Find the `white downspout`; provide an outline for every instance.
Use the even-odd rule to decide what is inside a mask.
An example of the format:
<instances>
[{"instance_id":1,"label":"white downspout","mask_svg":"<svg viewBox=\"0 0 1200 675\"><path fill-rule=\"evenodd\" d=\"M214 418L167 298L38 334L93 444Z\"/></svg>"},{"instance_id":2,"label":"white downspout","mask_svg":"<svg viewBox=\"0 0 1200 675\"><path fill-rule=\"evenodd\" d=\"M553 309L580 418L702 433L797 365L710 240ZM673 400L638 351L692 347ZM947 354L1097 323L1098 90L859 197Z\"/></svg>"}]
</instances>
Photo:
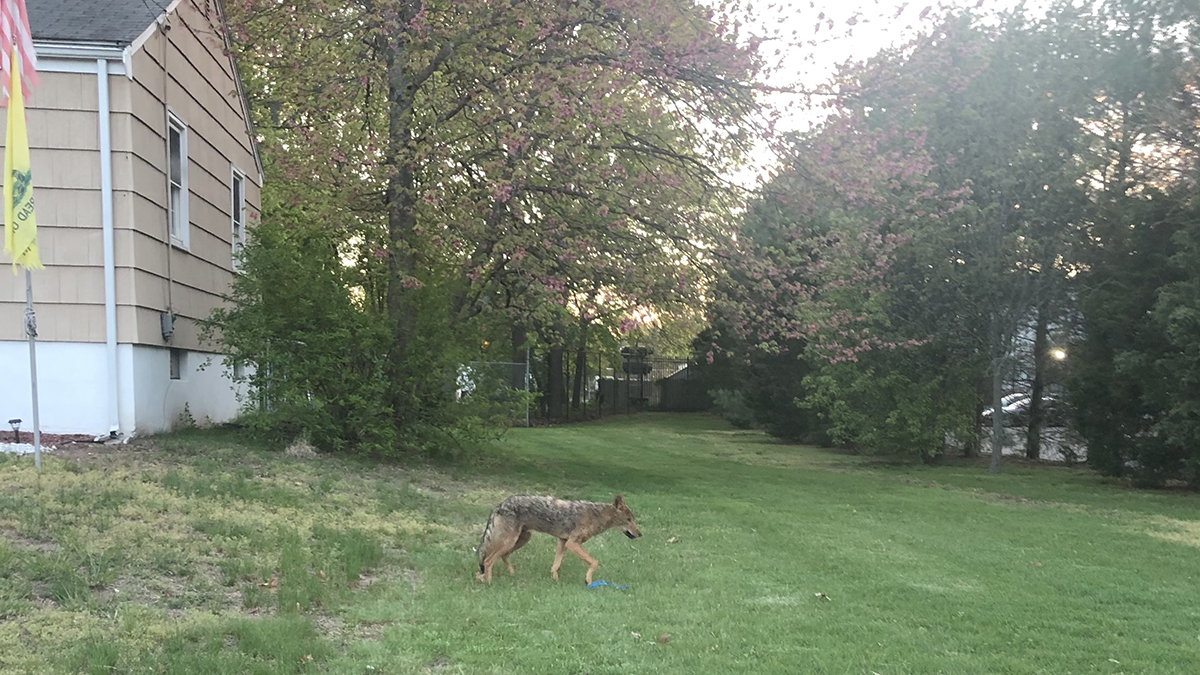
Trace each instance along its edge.
<instances>
[{"instance_id":1,"label":"white downspout","mask_svg":"<svg viewBox=\"0 0 1200 675\"><path fill-rule=\"evenodd\" d=\"M105 297L106 346L108 384L107 388L108 416L110 423L109 434L114 437L120 432L117 350L117 337L115 287L115 255L110 118L110 109L108 79L108 60L97 59L97 70L101 193L101 210L103 234L103 250Z\"/></svg>"}]
</instances>

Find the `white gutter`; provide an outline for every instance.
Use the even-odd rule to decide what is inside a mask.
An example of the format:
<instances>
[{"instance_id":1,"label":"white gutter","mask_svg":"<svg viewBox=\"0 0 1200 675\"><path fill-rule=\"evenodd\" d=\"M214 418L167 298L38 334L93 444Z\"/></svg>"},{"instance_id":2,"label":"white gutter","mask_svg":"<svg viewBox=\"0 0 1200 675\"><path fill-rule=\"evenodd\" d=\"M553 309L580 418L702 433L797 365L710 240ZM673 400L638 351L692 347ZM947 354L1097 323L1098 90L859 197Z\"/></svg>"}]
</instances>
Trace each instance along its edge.
<instances>
[{"instance_id":1,"label":"white gutter","mask_svg":"<svg viewBox=\"0 0 1200 675\"><path fill-rule=\"evenodd\" d=\"M121 60L123 48L112 44L104 43L70 42L62 42L38 40L34 44L36 53L39 58L48 57L71 59L106 59Z\"/></svg>"},{"instance_id":2,"label":"white gutter","mask_svg":"<svg viewBox=\"0 0 1200 675\"><path fill-rule=\"evenodd\" d=\"M109 435L116 435L120 431L117 355L117 338L115 284L115 256L110 118L110 109L108 79L108 61L102 57L96 60L97 83L99 102L98 108L100 157L101 205L105 294L106 347L108 384L108 416L110 420Z\"/></svg>"}]
</instances>

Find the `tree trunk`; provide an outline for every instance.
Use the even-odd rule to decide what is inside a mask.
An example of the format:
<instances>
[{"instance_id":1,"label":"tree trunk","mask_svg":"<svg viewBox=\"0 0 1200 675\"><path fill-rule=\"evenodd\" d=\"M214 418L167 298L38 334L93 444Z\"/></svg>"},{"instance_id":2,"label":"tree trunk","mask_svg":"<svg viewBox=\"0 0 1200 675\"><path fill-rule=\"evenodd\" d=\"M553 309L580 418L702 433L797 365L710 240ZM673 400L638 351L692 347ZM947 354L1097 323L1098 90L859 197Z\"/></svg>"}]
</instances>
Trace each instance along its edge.
<instances>
[{"instance_id":1,"label":"tree trunk","mask_svg":"<svg viewBox=\"0 0 1200 675\"><path fill-rule=\"evenodd\" d=\"M565 415L565 400L566 389L563 374L563 359L564 349L560 346L551 346L547 357L548 375L547 380L548 416L552 419L562 419Z\"/></svg>"},{"instance_id":2,"label":"tree trunk","mask_svg":"<svg viewBox=\"0 0 1200 675\"><path fill-rule=\"evenodd\" d=\"M586 351L582 345L577 349L575 361L575 369L572 396L572 410L579 410L582 404L583 384L585 375L587 368L586 355Z\"/></svg>"},{"instance_id":3,"label":"tree trunk","mask_svg":"<svg viewBox=\"0 0 1200 675\"><path fill-rule=\"evenodd\" d=\"M1030 459L1040 459L1041 435L1044 424L1043 393L1045 381L1046 357L1048 342L1048 329L1049 309L1044 303L1038 306L1034 346L1034 373L1031 390L1031 397L1028 410L1029 416L1026 440L1026 456Z\"/></svg>"},{"instance_id":4,"label":"tree trunk","mask_svg":"<svg viewBox=\"0 0 1200 675\"><path fill-rule=\"evenodd\" d=\"M526 375L529 368L527 346L528 339L525 325L514 322L511 327L512 353L511 361L515 364L525 364L524 369L514 365L512 369L512 379L510 385L513 389L524 390Z\"/></svg>"},{"instance_id":5,"label":"tree trunk","mask_svg":"<svg viewBox=\"0 0 1200 675\"><path fill-rule=\"evenodd\" d=\"M1127 179L1128 169L1132 162L1132 148L1133 142L1131 137L1133 133L1131 117L1128 102L1122 100L1121 107L1121 124L1119 142L1116 185L1116 194L1123 197L1128 191Z\"/></svg>"},{"instance_id":6,"label":"tree trunk","mask_svg":"<svg viewBox=\"0 0 1200 675\"><path fill-rule=\"evenodd\" d=\"M994 474L1000 471L1002 453L1004 438L1002 393L1004 357L994 358L992 380L992 406L993 410L992 419L991 460L989 472Z\"/></svg>"},{"instance_id":7,"label":"tree trunk","mask_svg":"<svg viewBox=\"0 0 1200 675\"><path fill-rule=\"evenodd\" d=\"M572 409L577 410L581 408L583 393L583 383L587 369L586 348L588 336L588 324L586 319L581 319L579 344L577 349L575 361L575 370L573 386Z\"/></svg>"},{"instance_id":8,"label":"tree trunk","mask_svg":"<svg viewBox=\"0 0 1200 675\"><path fill-rule=\"evenodd\" d=\"M409 383L405 367L415 323L414 285L411 281L415 275L414 234L416 224L415 211L415 179L411 164L412 116L416 93L402 39L393 39L386 47L389 110L388 135L385 164L390 171L385 196L386 201L389 248L386 308L393 335L392 351L389 356L394 413L399 417L407 415L405 401L412 402L419 394L415 382ZM404 5L402 21L407 24L419 9L419 3L409 2Z\"/></svg>"},{"instance_id":9,"label":"tree trunk","mask_svg":"<svg viewBox=\"0 0 1200 675\"><path fill-rule=\"evenodd\" d=\"M964 444L963 455L968 458L978 458L981 453L981 442L984 423L982 414L990 397L990 391L991 381L989 377L983 376L978 379L976 386L973 431L973 437Z\"/></svg>"}]
</instances>

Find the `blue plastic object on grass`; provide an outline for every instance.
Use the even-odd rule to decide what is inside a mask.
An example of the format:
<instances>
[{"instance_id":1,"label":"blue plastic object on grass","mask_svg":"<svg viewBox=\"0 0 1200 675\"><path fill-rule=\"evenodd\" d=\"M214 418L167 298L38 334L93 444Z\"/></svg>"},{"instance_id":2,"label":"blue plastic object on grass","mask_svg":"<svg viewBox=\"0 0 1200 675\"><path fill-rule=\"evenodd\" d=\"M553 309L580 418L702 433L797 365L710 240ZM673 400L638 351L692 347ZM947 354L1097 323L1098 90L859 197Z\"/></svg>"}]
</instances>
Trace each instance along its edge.
<instances>
[{"instance_id":1,"label":"blue plastic object on grass","mask_svg":"<svg viewBox=\"0 0 1200 675\"><path fill-rule=\"evenodd\" d=\"M624 590L629 587L625 585L621 585L613 583L609 583L602 579L598 581L594 581L588 584L588 588L596 588L604 586L614 587L618 589Z\"/></svg>"}]
</instances>

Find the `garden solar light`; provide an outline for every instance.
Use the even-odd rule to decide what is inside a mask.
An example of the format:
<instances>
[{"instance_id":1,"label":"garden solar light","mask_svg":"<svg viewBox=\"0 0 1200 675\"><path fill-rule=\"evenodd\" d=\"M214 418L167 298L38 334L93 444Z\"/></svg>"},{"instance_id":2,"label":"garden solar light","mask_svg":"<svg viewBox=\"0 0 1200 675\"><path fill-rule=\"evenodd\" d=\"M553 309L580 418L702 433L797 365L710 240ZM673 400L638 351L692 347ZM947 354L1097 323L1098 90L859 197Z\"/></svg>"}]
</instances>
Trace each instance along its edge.
<instances>
[{"instance_id":1,"label":"garden solar light","mask_svg":"<svg viewBox=\"0 0 1200 675\"><path fill-rule=\"evenodd\" d=\"M7 420L12 429L14 433L14 442L19 443L19 427L22 420L18 418Z\"/></svg>"}]
</instances>

